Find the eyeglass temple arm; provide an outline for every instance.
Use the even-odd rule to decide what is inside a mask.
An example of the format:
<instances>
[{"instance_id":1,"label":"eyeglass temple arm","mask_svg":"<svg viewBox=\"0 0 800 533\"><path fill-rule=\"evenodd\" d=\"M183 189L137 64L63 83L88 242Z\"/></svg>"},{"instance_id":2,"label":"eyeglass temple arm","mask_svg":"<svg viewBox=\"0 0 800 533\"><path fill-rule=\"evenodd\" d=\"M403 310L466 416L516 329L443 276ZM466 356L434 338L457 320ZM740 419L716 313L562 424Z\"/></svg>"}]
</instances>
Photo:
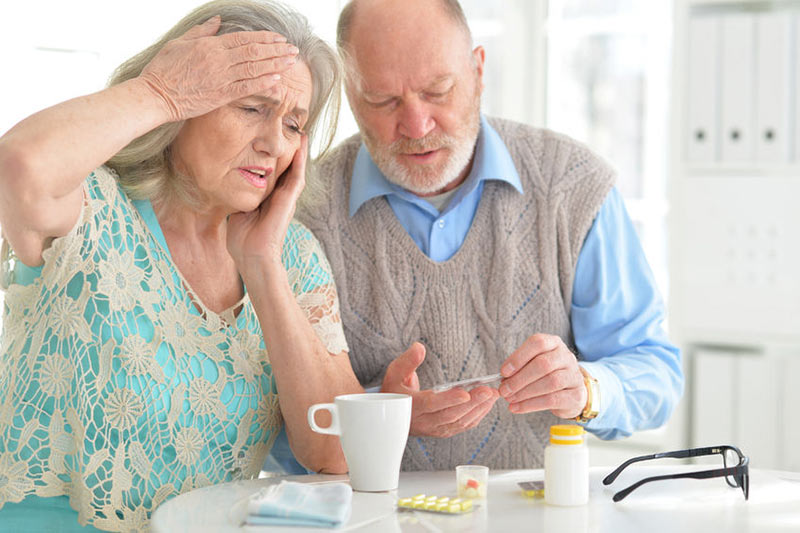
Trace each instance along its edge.
<instances>
[{"instance_id":1,"label":"eyeglass temple arm","mask_svg":"<svg viewBox=\"0 0 800 533\"><path fill-rule=\"evenodd\" d=\"M650 455L634 457L626 461L605 477L602 481L604 485L608 485L614 481L624 469L633 464L638 462L662 458L685 458L709 455L720 453L725 449L731 448L729 446L723 445L711 447L699 448L657 453Z\"/></svg>"},{"instance_id":2,"label":"eyeglass temple arm","mask_svg":"<svg viewBox=\"0 0 800 533\"><path fill-rule=\"evenodd\" d=\"M705 479L717 477L722 477L728 475L735 475L739 474L742 467L729 468L692 472L664 475L645 478L640 480L628 487L615 493L612 498L614 502L618 502L622 500L634 490L646 483L662 480L687 478L700 479Z\"/></svg>"}]
</instances>

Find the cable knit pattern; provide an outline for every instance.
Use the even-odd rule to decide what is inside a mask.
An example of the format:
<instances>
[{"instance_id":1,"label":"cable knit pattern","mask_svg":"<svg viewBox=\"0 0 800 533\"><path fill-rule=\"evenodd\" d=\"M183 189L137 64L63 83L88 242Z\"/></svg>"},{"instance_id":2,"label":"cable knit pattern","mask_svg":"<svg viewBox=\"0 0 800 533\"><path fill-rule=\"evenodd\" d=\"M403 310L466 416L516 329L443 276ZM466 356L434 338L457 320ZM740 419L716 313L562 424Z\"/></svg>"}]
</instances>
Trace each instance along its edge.
<instances>
[{"instance_id":1,"label":"cable knit pattern","mask_svg":"<svg viewBox=\"0 0 800 533\"><path fill-rule=\"evenodd\" d=\"M322 162L297 215L313 231L325 249L336 279L343 321L354 370L363 384L379 383L389 362L417 339L426 345L427 357L417 372L423 389L444 382L498 372L502 361L535 332L560 335L575 352L569 319L573 277L580 249L595 217L613 183L613 170L584 146L564 136L501 119L489 120L506 144L520 174L525 194L521 195L505 182L487 181L475 218L463 245L451 259L437 264L424 255L399 223L384 196L366 202L352 218L348 215L348 194L354 161L361 142L358 135L347 140ZM497 468L541 468L550 424L560 421L549 412L512 416L502 399L476 428L447 439L410 437L403 460L403 470L451 469L458 464L475 463Z\"/></svg>"}]
</instances>

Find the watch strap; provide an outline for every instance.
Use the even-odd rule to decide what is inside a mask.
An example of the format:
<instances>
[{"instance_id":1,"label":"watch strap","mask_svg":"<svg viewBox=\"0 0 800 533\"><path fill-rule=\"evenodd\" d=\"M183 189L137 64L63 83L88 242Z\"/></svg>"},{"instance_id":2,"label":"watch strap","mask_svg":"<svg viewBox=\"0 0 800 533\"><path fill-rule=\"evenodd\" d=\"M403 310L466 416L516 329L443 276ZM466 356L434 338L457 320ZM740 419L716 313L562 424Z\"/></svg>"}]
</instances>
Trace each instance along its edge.
<instances>
[{"instance_id":1,"label":"watch strap","mask_svg":"<svg viewBox=\"0 0 800 533\"><path fill-rule=\"evenodd\" d=\"M584 382L587 392L587 401L583 410L574 420L581 423L586 423L597 417L599 413L600 397L599 384L596 378L592 376L581 366L579 366L581 372L583 376Z\"/></svg>"}]
</instances>

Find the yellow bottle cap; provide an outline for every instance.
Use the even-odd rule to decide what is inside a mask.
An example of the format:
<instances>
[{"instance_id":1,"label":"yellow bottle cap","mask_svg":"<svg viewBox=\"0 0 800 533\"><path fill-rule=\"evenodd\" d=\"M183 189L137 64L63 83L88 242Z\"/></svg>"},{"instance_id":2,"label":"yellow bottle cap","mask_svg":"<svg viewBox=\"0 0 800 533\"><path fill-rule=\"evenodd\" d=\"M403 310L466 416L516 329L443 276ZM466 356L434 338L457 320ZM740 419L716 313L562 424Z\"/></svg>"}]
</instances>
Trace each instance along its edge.
<instances>
[{"instance_id":1,"label":"yellow bottle cap","mask_svg":"<svg viewBox=\"0 0 800 533\"><path fill-rule=\"evenodd\" d=\"M550 427L550 442L554 444L581 444L583 441L584 427L577 425L554 425Z\"/></svg>"}]
</instances>

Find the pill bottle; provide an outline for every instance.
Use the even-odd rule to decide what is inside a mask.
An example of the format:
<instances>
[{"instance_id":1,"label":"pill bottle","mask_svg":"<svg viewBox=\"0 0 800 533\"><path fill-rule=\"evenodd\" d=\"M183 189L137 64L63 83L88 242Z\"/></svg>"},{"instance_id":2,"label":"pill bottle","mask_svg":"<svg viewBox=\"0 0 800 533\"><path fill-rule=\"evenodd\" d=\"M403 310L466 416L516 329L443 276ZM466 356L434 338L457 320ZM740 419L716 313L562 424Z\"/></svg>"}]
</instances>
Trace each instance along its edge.
<instances>
[{"instance_id":1,"label":"pill bottle","mask_svg":"<svg viewBox=\"0 0 800 533\"><path fill-rule=\"evenodd\" d=\"M588 450L584 440L584 428L577 425L553 425L550 429L550 440L544 455L545 484L544 488L545 500L548 504L564 506L582 505L588 503L589 489L589 467Z\"/></svg>"}]
</instances>

